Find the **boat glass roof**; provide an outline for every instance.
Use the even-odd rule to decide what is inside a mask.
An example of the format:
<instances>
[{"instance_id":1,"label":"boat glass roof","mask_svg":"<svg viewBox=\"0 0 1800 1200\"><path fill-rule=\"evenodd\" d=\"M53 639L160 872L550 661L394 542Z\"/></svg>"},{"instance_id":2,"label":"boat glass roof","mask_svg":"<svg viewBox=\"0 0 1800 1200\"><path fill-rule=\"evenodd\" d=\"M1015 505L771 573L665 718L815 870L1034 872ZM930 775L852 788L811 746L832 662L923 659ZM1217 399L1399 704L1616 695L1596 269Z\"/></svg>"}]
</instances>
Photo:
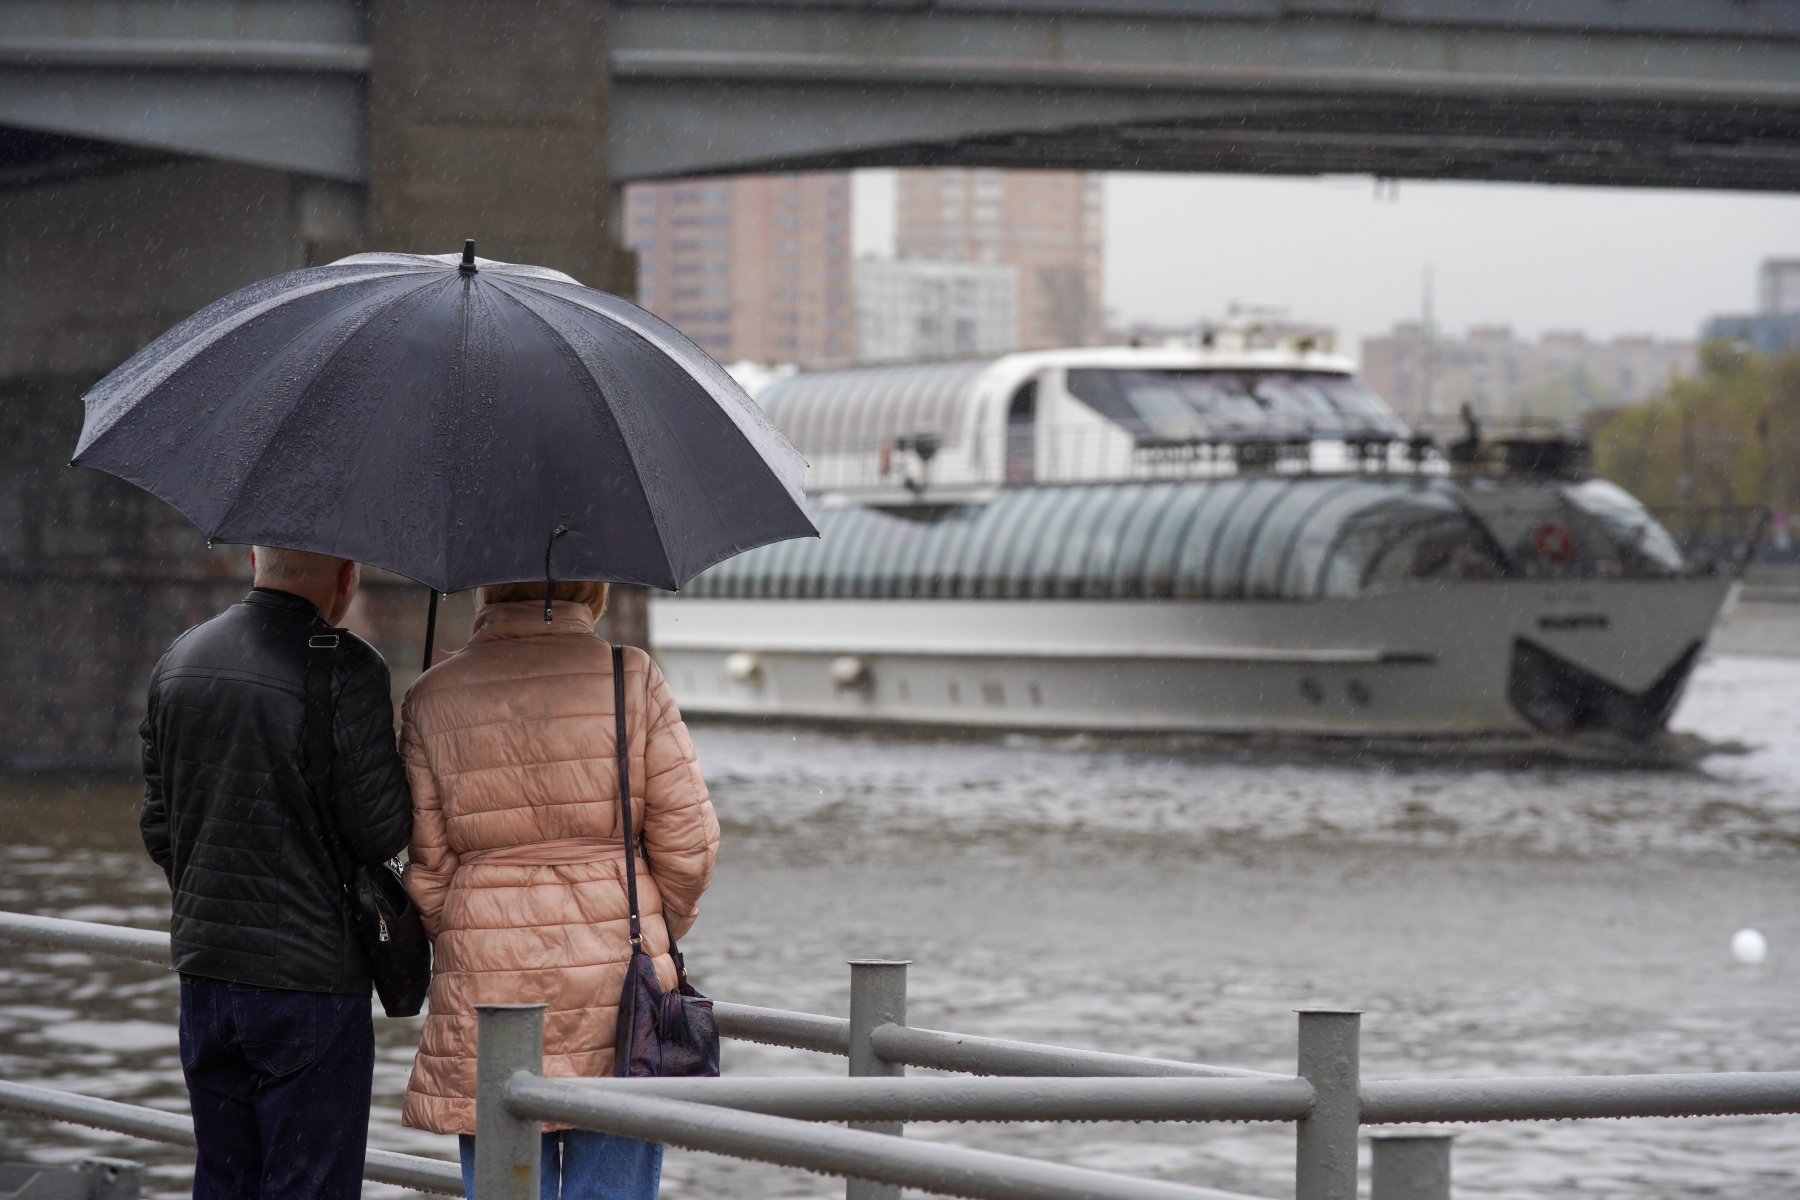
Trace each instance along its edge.
<instances>
[{"instance_id":1,"label":"boat glass roof","mask_svg":"<svg viewBox=\"0 0 1800 1200\"><path fill-rule=\"evenodd\" d=\"M1615 574L1673 574L1683 569L1680 554L1666 532L1625 493L1588 484L1523 491L1513 502L1524 537L1507 533L1489 510L1470 504L1456 483L1435 477L1269 475L1211 480L1034 487L1004 491L990 503L904 515L865 506L818 507L813 516L822 536L755 549L703 572L685 591L695 596L879 598L1160 598L1291 601L1354 596L1426 579L1463 579L1541 573L1552 566ZM1573 534L1580 556L1574 563L1547 564L1532 557L1532 534L1550 520L1562 522Z\"/></svg>"}]
</instances>

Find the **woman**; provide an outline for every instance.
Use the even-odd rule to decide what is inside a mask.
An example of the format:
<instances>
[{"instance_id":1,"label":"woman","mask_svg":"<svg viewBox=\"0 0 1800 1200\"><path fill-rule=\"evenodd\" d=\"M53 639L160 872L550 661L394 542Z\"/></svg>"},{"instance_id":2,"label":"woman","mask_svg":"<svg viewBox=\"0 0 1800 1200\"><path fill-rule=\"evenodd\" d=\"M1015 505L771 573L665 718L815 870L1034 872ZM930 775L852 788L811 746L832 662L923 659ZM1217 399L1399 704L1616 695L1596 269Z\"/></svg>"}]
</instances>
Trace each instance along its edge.
<instances>
[{"instance_id":1,"label":"woman","mask_svg":"<svg viewBox=\"0 0 1800 1200\"><path fill-rule=\"evenodd\" d=\"M435 963L427 1019L403 1109L405 1125L459 1135L465 1188L472 1197L476 1074L476 1004L545 1003L544 1071L547 1076L605 1077L613 1074L616 1009L630 959L610 648L594 631L607 594L603 583L555 584L552 620L546 621L543 583L482 588L471 642L418 679L403 701L401 747L413 794L414 826L406 884L434 941ZM688 932L713 869L720 830L689 737L660 669L642 650L626 649L624 663L634 831L641 835L639 892L645 944L666 987L676 984L668 940ZM654 1197L660 1177L662 1146L591 1131L558 1131L545 1134L541 1195L546 1198Z\"/></svg>"}]
</instances>

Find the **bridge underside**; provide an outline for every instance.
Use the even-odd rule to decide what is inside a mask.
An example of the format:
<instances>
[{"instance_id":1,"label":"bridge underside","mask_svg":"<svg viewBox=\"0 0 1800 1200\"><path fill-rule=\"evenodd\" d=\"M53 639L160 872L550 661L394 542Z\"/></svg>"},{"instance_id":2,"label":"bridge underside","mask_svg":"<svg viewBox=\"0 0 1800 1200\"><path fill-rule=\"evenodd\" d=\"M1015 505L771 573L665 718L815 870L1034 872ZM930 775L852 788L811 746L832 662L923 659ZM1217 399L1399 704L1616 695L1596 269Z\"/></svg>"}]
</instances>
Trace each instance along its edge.
<instances>
[{"instance_id":1,"label":"bridge underside","mask_svg":"<svg viewBox=\"0 0 1800 1200\"><path fill-rule=\"evenodd\" d=\"M1610 106L1601 114L1581 103L1472 102L1343 96L1218 101L1210 115L1129 120L808 153L774 153L711 167L694 163L692 173L907 166L1035 168L1125 171L1294 175L1366 174L1374 177L1800 192L1800 115L1747 114L1737 105L1685 108ZM733 141L745 150L757 140L747 136ZM730 123L744 125L741 107Z\"/></svg>"},{"instance_id":2,"label":"bridge underside","mask_svg":"<svg viewBox=\"0 0 1800 1200\"><path fill-rule=\"evenodd\" d=\"M611 182L786 169L945 165L1398 177L1800 192L1800 0L1563 0L1538 6L1454 0L628 0L541 5L469 0L183 0L21 0L0 7L0 188L14 175L147 153L198 156L349 183L370 182L374 88L409 90L408 38L383 51L370 29L398 21L462 31L469 47L524 24L568 31L552 69L508 77L465 63L419 82L478 137L481 105L514 102L546 121L596 87L608 111L588 146Z\"/></svg>"},{"instance_id":3,"label":"bridge underside","mask_svg":"<svg viewBox=\"0 0 1800 1200\"><path fill-rule=\"evenodd\" d=\"M1800 4L1790 0L1616 0L1529 6L1438 0L1271 3L1264 0L1065 2L1058 0L946 0L904 5L838 0L736 4L710 0L616 3L612 24L613 172L621 180L754 170L934 165L1373 176L1800 191Z\"/></svg>"}]
</instances>

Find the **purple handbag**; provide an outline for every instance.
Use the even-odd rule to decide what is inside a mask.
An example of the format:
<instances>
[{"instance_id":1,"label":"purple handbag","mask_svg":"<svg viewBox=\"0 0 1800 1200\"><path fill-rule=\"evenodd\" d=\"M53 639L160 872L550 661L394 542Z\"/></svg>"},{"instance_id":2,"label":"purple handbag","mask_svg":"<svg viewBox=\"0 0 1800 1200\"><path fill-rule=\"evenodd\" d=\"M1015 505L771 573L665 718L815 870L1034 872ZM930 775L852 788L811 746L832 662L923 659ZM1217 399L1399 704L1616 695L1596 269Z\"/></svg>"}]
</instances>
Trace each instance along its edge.
<instances>
[{"instance_id":1,"label":"purple handbag","mask_svg":"<svg viewBox=\"0 0 1800 1200\"><path fill-rule=\"evenodd\" d=\"M616 734L632 955L620 999L615 1039L617 1077L714 1077L719 1075L719 1039L712 1001L698 993L688 982L684 961L671 932L668 946L678 974L677 988L668 992L661 987L652 957L644 951L635 873L636 844L631 821L631 794L622 648L612 646Z\"/></svg>"}]
</instances>

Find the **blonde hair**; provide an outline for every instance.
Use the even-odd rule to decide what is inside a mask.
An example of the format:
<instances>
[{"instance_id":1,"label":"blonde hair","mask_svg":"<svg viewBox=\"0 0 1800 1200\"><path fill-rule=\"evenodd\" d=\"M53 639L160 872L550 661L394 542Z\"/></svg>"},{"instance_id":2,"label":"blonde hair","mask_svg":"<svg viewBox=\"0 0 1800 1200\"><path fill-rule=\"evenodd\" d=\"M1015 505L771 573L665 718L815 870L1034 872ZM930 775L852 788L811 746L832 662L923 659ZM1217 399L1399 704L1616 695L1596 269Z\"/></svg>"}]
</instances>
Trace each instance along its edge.
<instances>
[{"instance_id":1,"label":"blonde hair","mask_svg":"<svg viewBox=\"0 0 1800 1200\"><path fill-rule=\"evenodd\" d=\"M585 603L597 619L604 613L608 595L608 585L602 582L584 581L558 581L553 588L552 600L556 602ZM542 604L545 599L545 585L540 581L482 586L478 592L478 600L482 605L530 601Z\"/></svg>"}]
</instances>

